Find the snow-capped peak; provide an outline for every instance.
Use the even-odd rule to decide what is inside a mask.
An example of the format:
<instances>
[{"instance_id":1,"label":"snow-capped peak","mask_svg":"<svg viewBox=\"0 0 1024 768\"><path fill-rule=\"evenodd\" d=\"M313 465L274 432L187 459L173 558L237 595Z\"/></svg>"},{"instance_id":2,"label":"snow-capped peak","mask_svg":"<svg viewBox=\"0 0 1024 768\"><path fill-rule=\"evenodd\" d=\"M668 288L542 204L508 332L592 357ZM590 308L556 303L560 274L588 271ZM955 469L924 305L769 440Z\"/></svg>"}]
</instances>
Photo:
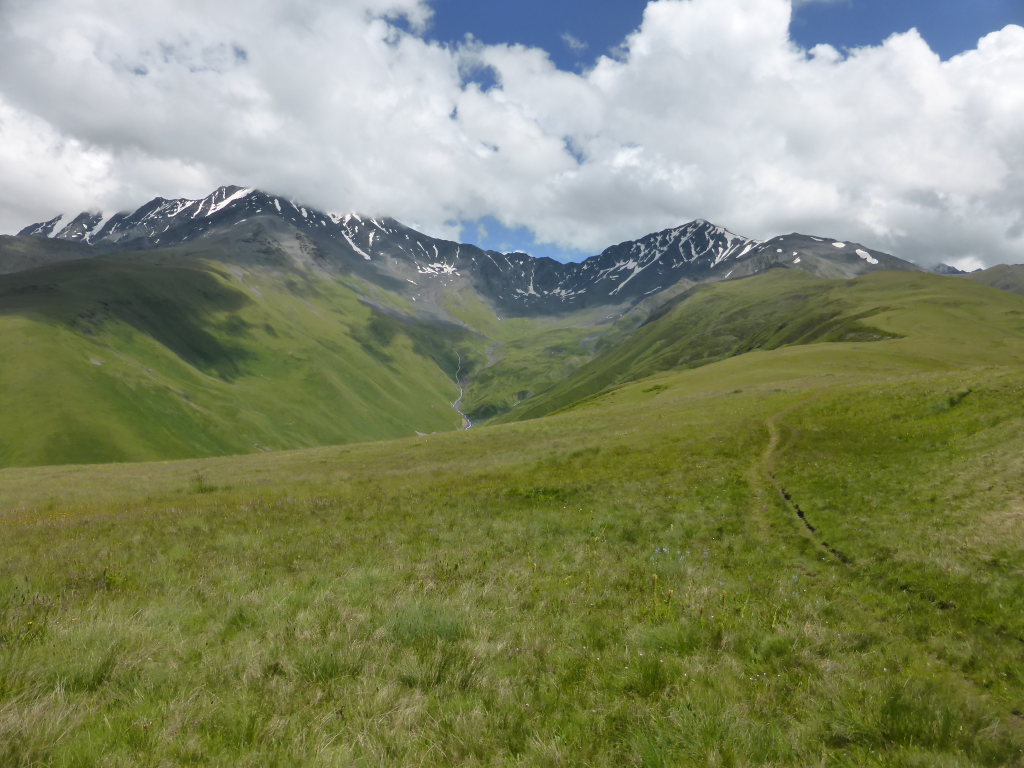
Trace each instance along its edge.
<instances>
[{"instance_id":1,"label":"snow-capped peak","mask_svg":"<svg viewBox=\"0 0 1024 768\"><path fill-rule=\"evenodd\" d=\"M563 263L516 252L504 254L434 238L387 218L380 219L355 213L330 213L249 187L225 186L200 199L154 199L134 211L113 214L83 213L73 218L61 216L25 228L20 234L69 240L111 248L143 249L176 245L208 237L232 238L232 232L247 233L227 252L244 255L253 236L261 232L266 243L284 243L280 253L294 253L295 237L302 243L296 266L342 272L356 270L371 279L378 274L390 285L401 283L425 300L431 285L443 288L453 281L470 281L501 310L553 312L576 307L637 302L684 279L695 282L749 275L785 260L787 267L811 271L825 258L851 273L890 266L892 259L842 242L793 234L763 242L743 237L702 218L618 244L579 263Z\"/></svg>"}]
</instances>

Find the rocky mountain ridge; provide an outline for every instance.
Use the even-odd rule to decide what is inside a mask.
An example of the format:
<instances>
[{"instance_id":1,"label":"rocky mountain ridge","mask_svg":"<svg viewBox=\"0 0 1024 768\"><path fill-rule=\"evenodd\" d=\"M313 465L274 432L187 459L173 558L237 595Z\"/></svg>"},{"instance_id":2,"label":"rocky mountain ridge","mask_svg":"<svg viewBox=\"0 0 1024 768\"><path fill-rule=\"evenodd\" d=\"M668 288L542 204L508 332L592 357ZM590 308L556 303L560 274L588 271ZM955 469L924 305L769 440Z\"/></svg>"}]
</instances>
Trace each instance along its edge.
<instances>
[{"instance_id":1,"label":"rocky mountain ridge","mask_svg":"<svg viewBox=\"0 0 1024 768\"><path fill-rule=\"evenodd\" d=\"M90 246L97 252L166 248L218 237L247 237L251 240L299 240L315 266L333 272L356 271L417 299L457 281L467 280L499 310L511 314L551 314L602 305L632 305L684 280L695 283L743 277L775 267L799 269L827 277L850 277L876 269L918 269L908 262L858 244L793 233L762 242L735 234L703 219L612 246L584 261L564 263L523 253L503 253L425 235L391 218L331 214L252 188L226 186L199 200L156 198L133 211L108 215L84 212L74 216L61 216L25 227L18 236L45 238Z\"/></svg>"}]
</instances>

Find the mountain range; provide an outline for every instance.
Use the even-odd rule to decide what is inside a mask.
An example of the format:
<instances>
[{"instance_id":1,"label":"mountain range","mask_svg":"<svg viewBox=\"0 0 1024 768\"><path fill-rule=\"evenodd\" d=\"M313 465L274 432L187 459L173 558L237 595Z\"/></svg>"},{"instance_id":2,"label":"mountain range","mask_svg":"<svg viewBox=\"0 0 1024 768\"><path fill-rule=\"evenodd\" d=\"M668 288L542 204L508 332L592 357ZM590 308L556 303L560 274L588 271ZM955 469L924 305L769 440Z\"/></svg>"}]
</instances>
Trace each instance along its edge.
<instances>
[{"instance_id":1,"label":"mountain range","mask_svg":"<svg viewBox=\"0 0 1024 768\"><path fill-rule=\"evenodd\" d=\"M237 453L397 437L545 414L627 380L675 367L691 367L758 349L820 341L877 341L892 337L869 324L885 305L853 306L833 287L879 274L923 274L917 265L845 239L793 233L758 242L701 219L613 246L577 264L489 250L428 236L391 218L325 212L257 189L224 186L200 200L156 198L133 212L61 216L26 227L15 237L0 237L0 353L7 362L0 374L0 465L139 460ZM972 279L1019 292L1023 279L1013 267L941 280ZM741 289L750 279L771 291Z\"/></svg>"},{"instance_id":2,"label":"mountain range","mask_svg":"<svg viewBox=\"0 0 1024 768\"><path fill-rule=\"evenodd\" d=\"M761 242L734 234L703 219L615 245L584 261L564 263L523 253L501 253L433 237L410 228L393 219L327 213L255 189L224 186L200 200L156 198L132 212L109 215L85 212L27 226L17 234L91 246L95 252L165 248L223 236L265 246L294 237L302 254L292 258L297 265L327 272L355 272L418 300L429 297L435 283L447 284L456 278L466 278L486 299L505 312L516 314L556 313L600 305L631 304L684 280L700 282L746 276L780 265L827 277L849 277L875 269L917 269L913 264L861 245L794 233Z\"/></svg>"}]
</instances>

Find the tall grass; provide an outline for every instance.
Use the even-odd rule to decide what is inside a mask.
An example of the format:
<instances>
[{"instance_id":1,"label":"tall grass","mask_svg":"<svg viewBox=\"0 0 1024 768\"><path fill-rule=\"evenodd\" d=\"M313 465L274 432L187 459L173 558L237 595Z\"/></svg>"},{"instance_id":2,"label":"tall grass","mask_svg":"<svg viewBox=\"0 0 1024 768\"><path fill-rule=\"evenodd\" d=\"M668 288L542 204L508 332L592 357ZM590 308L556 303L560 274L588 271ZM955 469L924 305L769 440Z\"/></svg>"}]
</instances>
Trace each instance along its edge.
<instances>
[{"instance_id":1,"label":"tall grass","mask_svg":"<svg viewBox=\"0 0 1024 768\"><path fill-rule=\"evenodd\" d=\"M0 471L0 765L671 765L1020 765L1023 755L1024 645L1016 637L1022 612L1019 499L1020 414L1017 372L903 373L870 379L819 374L802 353L781 351L749 360L743 387L732 384L736 362L623 387L573 412L532 422L393 442L206 461ZM797 519L765 473L767 464L829 541L850 554L852 563L839 562ZM780 438L770 457L767 421L775 415Z\"/></svg>"}]
</instances>

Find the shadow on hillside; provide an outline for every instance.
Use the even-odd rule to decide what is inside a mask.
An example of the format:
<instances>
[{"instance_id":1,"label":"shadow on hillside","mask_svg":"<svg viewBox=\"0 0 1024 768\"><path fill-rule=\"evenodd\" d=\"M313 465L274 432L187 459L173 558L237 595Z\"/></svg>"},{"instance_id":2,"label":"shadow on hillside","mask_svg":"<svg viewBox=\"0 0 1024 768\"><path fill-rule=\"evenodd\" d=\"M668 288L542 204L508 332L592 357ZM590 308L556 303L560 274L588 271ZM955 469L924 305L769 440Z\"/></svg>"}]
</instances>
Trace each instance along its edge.
<instances>
[{"instance_id":1,"label":"shadow on hillside","mask_svg":"<svg viewBox=\"0 0 1024 768\"><path fill-rule=\"evenodd\" d=\"M117 323L126 325L151 338L200 371L229 381L243 374L243 365L253 354L243 347L227 342L215 335L216 330L237 339L249 335L249 325L234 313L251 301L246 295L223 284L213 275L199 267L158 265L94 260L61 263L10 275L0 275L0 315L20 314L67 326L86 336L96 336Z\"/></svg>"}]
</instances>

